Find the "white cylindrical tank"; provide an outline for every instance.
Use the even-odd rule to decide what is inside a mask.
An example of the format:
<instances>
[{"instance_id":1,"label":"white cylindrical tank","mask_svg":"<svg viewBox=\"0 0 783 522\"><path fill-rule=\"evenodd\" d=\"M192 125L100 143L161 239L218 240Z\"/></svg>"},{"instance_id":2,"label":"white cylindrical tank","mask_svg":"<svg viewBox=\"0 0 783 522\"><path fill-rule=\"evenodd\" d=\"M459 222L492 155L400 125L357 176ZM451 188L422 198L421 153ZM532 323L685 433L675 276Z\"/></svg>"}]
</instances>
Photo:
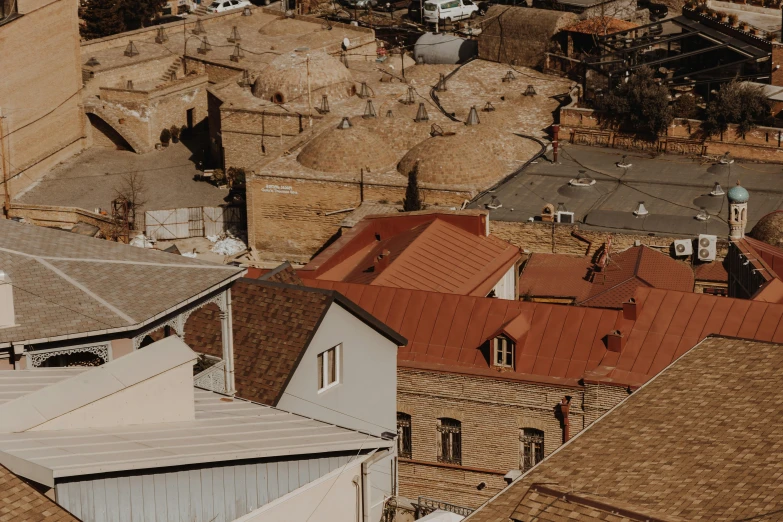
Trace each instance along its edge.
<instances>
[{"instance_id":1,"label":"white cylindrical tank","mask_svg":"<svg viewBox=\"0 0 783 522\"><path fill-rule=\"evenodd\" d=\"M417 63L434 64L456 64L461 63L478 54L478 43L474 40L469 40L452 34L440 33L437 34L428 32L422 35L416 42L414 48L414 56Z\"/></svg>"}]
</instances>

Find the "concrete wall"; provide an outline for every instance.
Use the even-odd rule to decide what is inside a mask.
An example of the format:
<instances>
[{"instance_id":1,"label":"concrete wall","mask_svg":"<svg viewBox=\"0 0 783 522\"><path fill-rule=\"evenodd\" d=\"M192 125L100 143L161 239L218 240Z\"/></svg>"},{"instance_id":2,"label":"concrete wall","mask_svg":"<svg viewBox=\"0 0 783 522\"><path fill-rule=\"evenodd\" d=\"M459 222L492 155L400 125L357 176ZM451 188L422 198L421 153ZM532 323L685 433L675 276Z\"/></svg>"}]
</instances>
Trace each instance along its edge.
<instances>
[{"instance_id":1,"label":"concrete wall","mask_svg":"<svg viewBox=\"0 0 783 522\"><path fill-rule=\"evenodd\" d=\"M81 80L77 10L77 2L73 0L28 0L19 2L20 17L0 26L0 101L6 158L5 165L12 179L9 185L12 195L34 182L56 164L81 151L87 146L86 118L81 109Z\"/></svg>"},{"instance_id":2,"label":"concrete wall","mask_svg":"<svg viewBox=\"0 0 783 522\"><path fill-rule=\"evenodd\" d=\"M378 435L385 431L396 432L397 346L338 304L333 302L276 407L348 428ZM317 355L338 344L342 344L340 384L318 393Z\"/></svg>"},{"instance_id":3,"label":"concrete wall","mask_svg":"<svg viewBox=\"0 0 783 522\"><path fill-rule=\"evenodd\" d=\"M72 228L76 223L81 222L99 227L104 237L110 237L114 221L110 217L75 207L66 207L13 203L12 202L10 216L21 218L39 226L68 229Z\"/></svg>"}]
</instances>

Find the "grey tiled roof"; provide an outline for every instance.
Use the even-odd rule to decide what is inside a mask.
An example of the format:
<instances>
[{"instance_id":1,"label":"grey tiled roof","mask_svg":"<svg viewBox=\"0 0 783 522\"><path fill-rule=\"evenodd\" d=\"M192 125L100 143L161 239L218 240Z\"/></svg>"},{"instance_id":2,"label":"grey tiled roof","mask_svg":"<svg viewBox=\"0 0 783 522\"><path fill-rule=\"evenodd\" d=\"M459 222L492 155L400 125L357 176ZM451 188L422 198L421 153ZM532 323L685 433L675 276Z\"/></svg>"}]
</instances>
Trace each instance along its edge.
<instances>
[{"instance_id":1,"label":"grey tiled roof","mask_svg":"<svg viewBox=\"0 0 783 522\"><path fill-rule=\"evenodd\" d=\"M29 341L139 325L205 291L240 274L242 269L130 246L6 220L0 220L0 269L9 275L13 286L16 326L0 330L0 343Z\"/></svg>"}]
</instances>

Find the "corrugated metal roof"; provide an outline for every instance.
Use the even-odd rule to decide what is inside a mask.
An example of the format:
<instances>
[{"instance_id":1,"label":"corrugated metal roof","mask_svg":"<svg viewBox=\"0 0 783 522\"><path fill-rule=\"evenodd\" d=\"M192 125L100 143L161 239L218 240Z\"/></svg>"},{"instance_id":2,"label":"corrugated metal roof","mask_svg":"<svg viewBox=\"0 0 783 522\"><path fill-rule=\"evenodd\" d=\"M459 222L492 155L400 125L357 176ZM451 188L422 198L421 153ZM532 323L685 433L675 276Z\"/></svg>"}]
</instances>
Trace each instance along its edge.
<instances>
[{"instance_id":1,"label":"corrugated metal roof","mask_svg":"<svg viewBox=\"0 0 783 522\"><path fill-rule=\"evenodd\" d=\"M668 290L638 287L633 294L639 308L636 320L625 319L619 310L504 300L315 280L306 280L305 284L337 290L408 339L409 345L398 350L398 362L400 366L511 379L577 385L580 379L632 387L639 386L710 334L741 337L764 341L783 342L783 305ZM492 368L482 345L504 327L511 331L516 343L516 362L513 370L499 372ZM604 337L613 330L621 330L626 343L620 353L607 350Z\"/></svg>"},{"instance_id":2,"label":"corrugated metal roof","mask_svg":"<svg viewBox=\"0 0 783 522\"><path fill-rule=\"evenodd\" d=\"M395 443L366 434L334 426L273 408L207 391L195 389L195 420L191 421L73 430L0 434L0 463L17 473L48 485L56 478L102 473L259 458L388 447Z\"/></svg>"}]
</instances>

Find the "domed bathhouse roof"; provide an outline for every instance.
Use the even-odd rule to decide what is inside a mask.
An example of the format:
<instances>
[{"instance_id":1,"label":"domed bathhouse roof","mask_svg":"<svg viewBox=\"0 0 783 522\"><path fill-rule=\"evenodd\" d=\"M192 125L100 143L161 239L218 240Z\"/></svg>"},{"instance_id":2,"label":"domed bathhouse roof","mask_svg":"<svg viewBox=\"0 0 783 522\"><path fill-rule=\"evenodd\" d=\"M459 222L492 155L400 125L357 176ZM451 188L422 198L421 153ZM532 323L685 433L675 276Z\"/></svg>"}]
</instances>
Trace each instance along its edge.
<instances>
[{"instance_id":1,"label":"domed bathhouse roof","mask_svg":"<svg viewBox=\"0 0 783 522\"><path fill-rule=\"evenodd\" d=\"M481 133L466 129L458 133L446 133L441 136L430 137L414 147L402 158L397 167L398 172L406 176L418 165L417 177L419 182L443 185L476 185L500 179L506 173L504 165L484 140Z\"/></svg>"},{"instance_id":2,"label":"domed bathhouse roof","mask_svg":"<svg viewBox=\"0 0 783 522\"><path fill-rule=\"evenodd\" d=\"M297 161L303 166L317 171L338 173L349 172L359 173L361 169L372 172L378 172L392 168L398 158L377 133L373 132L359 117L353 120L351 126L341 124L325 131L310 141L301 151L297 157Z\"/></svg>"},{"instance_id":3,"label":"domed bathhouse roof","mask_svg":"<svg viewBox=\"0 0 783 522\"><path fill-rule=\"evenodd\" d=\"M778 210L768 214L760 219L753 228L749 235L753 238L776 247L783 247L783 211Z\"/></svg>"},{"instance_id":4,"label":"domed bathhouse roof","mask_svg":"<svg viewBox=\"0 0 783 522\"><path fill-rule=\"evenodd\" d=\"M745 188L740 185L739 180L735 186L728 190L727 196L730 201L736 203L746 203L749 199L749 193Z\"/></svg>"},{"instance_id":5,"label":"domed bathhouse roof","mask_svg":"<svg viewBox=\"0 0 783 522\"><path fill-rule=\"evenodd\" d=\"M258 76L253 85L252 92L254 96L277 103L288 103L296 99L307 96L307 57L305 53L287 53L275 59L265 68L258 72ZM310 89L314 103L321 95L326 94L330 97L343 98L351 96L355 93L355 86L350 71L336 58L321 52L310 54Z\"/></svg>"}]
</instances>

